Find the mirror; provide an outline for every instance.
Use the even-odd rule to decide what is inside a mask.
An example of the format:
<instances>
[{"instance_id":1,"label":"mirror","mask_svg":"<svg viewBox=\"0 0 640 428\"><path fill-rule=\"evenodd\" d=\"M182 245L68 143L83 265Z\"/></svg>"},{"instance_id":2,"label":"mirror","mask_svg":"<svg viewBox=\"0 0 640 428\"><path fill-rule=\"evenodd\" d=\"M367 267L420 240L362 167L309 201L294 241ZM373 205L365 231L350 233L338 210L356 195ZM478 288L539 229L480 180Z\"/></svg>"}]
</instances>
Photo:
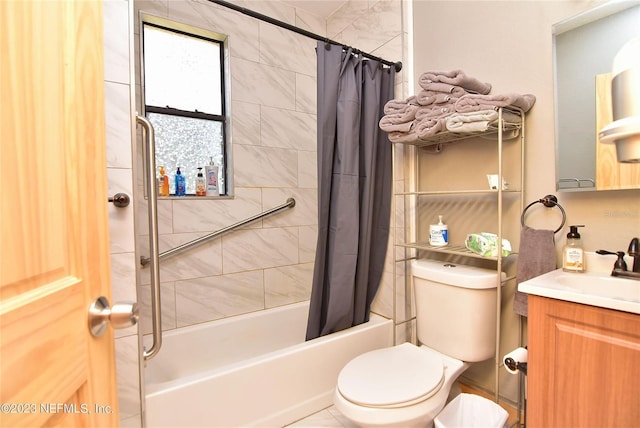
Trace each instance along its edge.
<instances>
[{"instance_id":1,"label":"mirror","mask_svg":"<svg viewBox=\"0 0 640 428\"><path fill-rule=\"evenodd\" d=\"M586 191L631 188L640 188L640 165L616 164L615 145L598 143L598 130L611 121L610 114L610 79L614 57L626 42L640 35L640 1L610 1L578 15L553 25L556 129L556 187L558 191Z\"/></svg>"}]
</instances>

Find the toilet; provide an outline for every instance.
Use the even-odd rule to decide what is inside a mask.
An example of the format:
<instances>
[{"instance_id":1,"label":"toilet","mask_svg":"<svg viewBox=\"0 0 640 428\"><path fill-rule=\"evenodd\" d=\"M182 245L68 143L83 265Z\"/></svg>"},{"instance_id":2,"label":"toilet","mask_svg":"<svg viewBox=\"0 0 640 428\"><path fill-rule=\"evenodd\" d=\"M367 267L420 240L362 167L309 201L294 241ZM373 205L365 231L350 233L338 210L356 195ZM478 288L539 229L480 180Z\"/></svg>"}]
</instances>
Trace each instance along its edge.
<instances>
[{"instance_id":1,"label":"toilet","mask_svg":"<svg viewBox=\"0 0 640 428\"><path fill-rule=\"evenodd\" d=\"M429 427L445 406L453 383L472 363L485 360L494 356L496 337L496 307L497 271L437 261L421 259L411 263L415 297L417 334L419 347L408 342L392 347L370 351L351 360L340 372L334 394L334 406L349 420L361 427Z\"/></svg>"}]
</instances>

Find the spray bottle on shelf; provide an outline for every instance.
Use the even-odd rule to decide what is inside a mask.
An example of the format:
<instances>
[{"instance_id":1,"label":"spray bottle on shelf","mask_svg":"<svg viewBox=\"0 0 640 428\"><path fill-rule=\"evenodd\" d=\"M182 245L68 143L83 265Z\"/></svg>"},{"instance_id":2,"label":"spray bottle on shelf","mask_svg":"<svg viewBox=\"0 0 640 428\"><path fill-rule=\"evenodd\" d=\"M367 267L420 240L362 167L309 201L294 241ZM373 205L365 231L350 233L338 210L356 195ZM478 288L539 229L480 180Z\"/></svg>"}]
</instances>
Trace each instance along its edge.
<instances>
[{"instance_id":1,"label":"spray bottle on shelf","mask_svg":"<svg viewBox=\"0 0 640 428\"><path fill-rule=\"evenodd\" d=\"M177 167L177 169L176 173L174 177L175 183L175 196L185 196L186 194L186 180L184 176L181 172L179 167Z\"/></svg>"},{"instance_id":2,"label":"spray bottle on shelf","mask_svg":"<svg viewBox=\"0 0 640 428\"><path fill-rule=\"evenodd\" d=\"M203 167L197 167L198 171L197 176L195 181L196 195L197 196L206 196L206 182L202 172Z\"/></svg>"},{"instance_id":3,"label":"spray bottle on shelf","mask_svg":"<svg viewBox=\"0 0 640 428\"><path fill-rule=\"evenodd\" d=\"M206 196L219 196L218 179L218 166L215 166L212 157L210 157L210 163L206 166L205 170L206 174Z\"/></svg>"},{"instance_id":4,"label":"spray bottle on shelf","mask_svg":"<svg viewBox=\"0 0 640 428\"><path fill-rule=\"evenodd\" d=\"M567 235L567 241L562 253L563 263L563 270L567 272L585 272L585 259L584 252L581 241L581 237L577 229L579 227L586 227L583 225L570 225L570 231Z\"/></svg>"},{"instance_id":5,"label":"spray bottle on shelf","mask_svg":"<svg viewBox=\"0 0 640 428\"><path fill-rule=\"evenodd\" d=\"M169 191L169 179L165 172L165 170L164 166L160 166L159 169L158 188L158 192L159 196L169 196L170 192Z\"/></svg>"}]
</instances>

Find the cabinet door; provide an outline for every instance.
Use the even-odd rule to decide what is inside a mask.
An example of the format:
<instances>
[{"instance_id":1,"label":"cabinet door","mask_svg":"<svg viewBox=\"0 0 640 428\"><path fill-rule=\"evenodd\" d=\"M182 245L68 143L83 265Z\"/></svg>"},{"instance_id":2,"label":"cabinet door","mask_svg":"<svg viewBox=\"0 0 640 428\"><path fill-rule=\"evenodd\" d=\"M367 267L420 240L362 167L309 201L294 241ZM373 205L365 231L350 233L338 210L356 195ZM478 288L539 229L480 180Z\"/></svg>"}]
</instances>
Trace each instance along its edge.
<instances>
[{"instance_id":1,"label":"cabinet door","mask_svg":"<svg viewBox=\"0 0 640 428\"><path fill-rule=\"evenodd\" d=\"M633 314L529 295L529 336L527 425L531 427L625 427L640 426L640 315Z\"/></svg>"}]
</instances>

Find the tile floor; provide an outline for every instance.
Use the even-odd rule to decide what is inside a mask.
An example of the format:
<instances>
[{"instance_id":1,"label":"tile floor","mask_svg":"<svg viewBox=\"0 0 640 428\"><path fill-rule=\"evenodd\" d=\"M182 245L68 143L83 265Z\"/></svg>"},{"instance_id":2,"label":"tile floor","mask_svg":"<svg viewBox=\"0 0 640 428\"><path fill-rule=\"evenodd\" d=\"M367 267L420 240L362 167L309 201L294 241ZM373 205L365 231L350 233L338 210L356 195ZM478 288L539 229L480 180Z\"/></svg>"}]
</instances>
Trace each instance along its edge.
<instances>
[{"instance_id":1,"label":"tile floor","mask_svg":"<svg viewBox=\"0 0 640 428\"><path fill-rule=\"evenodd\" d=\"M306 418L287 426L287 428L292 427L300 428L301 427L321 427L344 428L354 428L358 427L349 421L333 406L328 408L307 417Z\"/></svg>"},{"instance_id":2,"label":"tile floor","mask_svg":"<svg viewBox=\"0 0 640 428\"><path fill-rule=\"evenodd\" d=\"M333 406L328 408L307 417L290 425L287 425L287 428L292 427L300 428L301 427L320 427L343 428L354 428L358 427L349 421ZM509 405L501 404L509 413L509 417L507 422L507 426L512 426L517 420L517 410ZM492 397L480 391L465 385L460 385L461 392L472 393L480 395L486 398L492 399Z\"/></svg>"}]
</instances>

